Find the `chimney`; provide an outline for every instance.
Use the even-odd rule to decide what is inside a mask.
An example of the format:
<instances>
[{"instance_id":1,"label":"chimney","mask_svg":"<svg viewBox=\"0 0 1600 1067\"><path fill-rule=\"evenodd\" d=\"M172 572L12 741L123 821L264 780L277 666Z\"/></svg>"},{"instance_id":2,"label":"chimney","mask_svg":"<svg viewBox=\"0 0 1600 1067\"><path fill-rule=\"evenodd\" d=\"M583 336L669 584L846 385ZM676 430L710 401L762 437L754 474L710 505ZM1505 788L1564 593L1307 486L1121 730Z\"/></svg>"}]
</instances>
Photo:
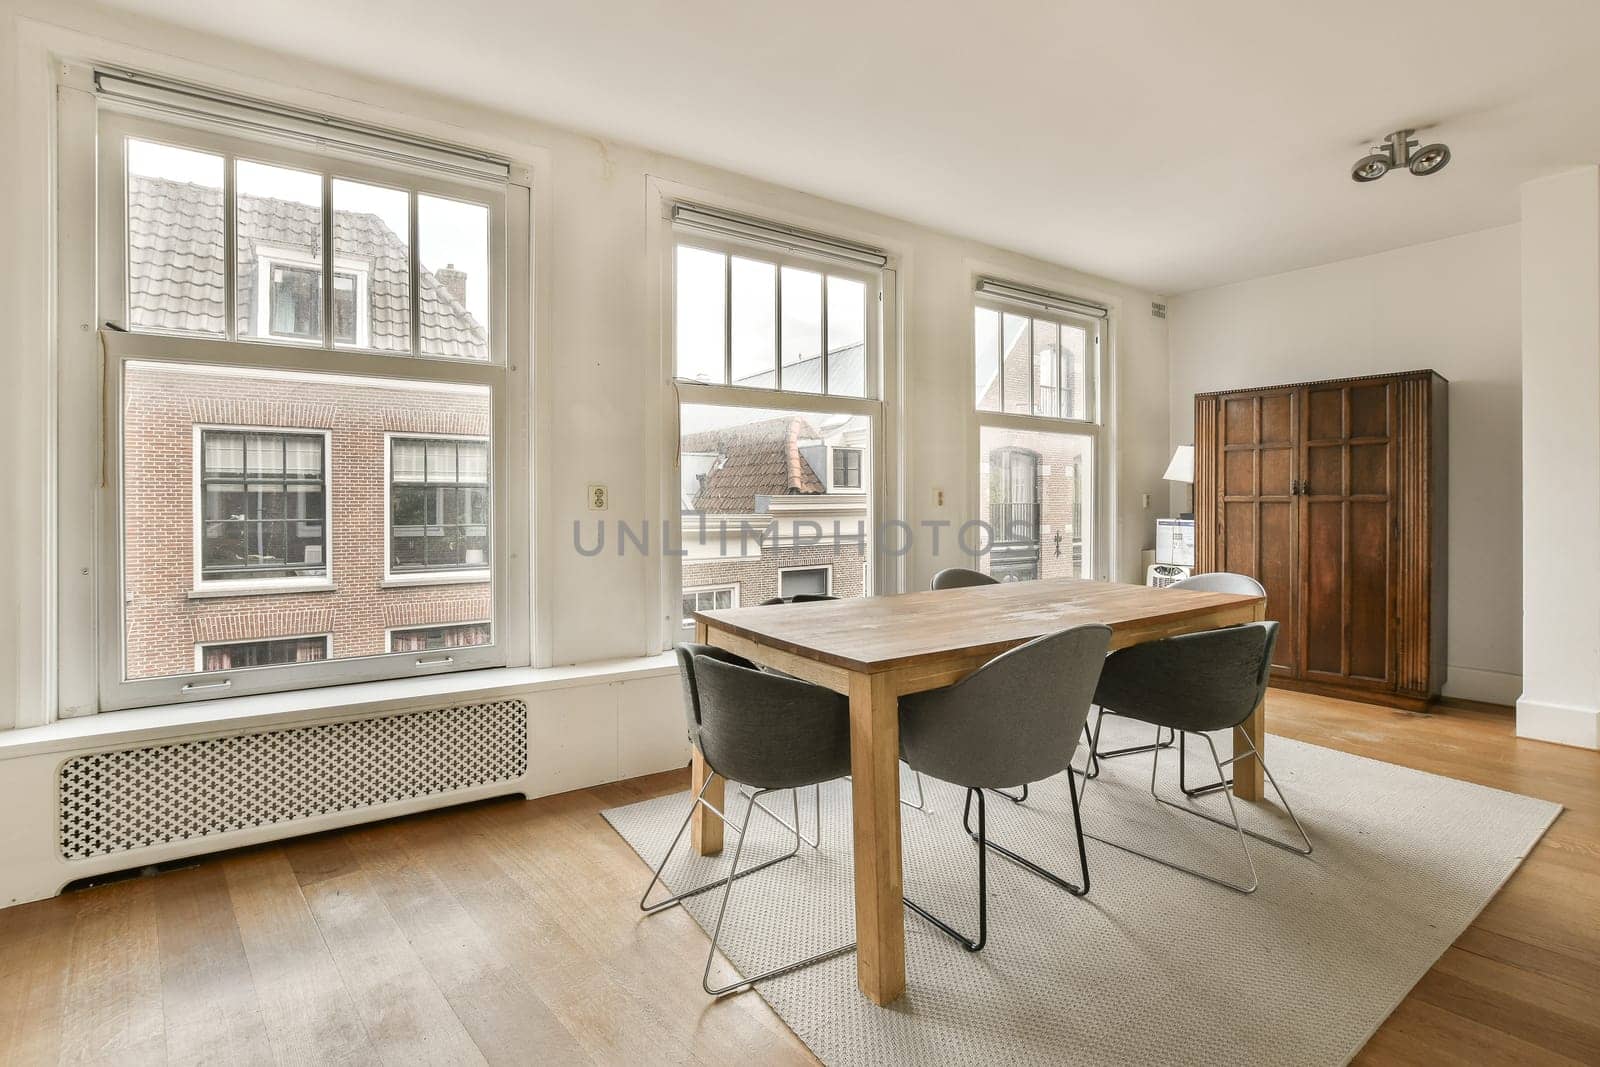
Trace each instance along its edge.
<instances>
[{"instance_id":1,"label":"chimney","mask_svg":"<svg viewBox=\"0 0 1600 1067\"><path fill-rule=\"evenodd\" d=\"M454 299L461 306L466 307L466 286L467 276L466 272L457 270L453 263L448 263L446 267L435 272L435 277L438 282Z\"/></svg>"}]
</instances>

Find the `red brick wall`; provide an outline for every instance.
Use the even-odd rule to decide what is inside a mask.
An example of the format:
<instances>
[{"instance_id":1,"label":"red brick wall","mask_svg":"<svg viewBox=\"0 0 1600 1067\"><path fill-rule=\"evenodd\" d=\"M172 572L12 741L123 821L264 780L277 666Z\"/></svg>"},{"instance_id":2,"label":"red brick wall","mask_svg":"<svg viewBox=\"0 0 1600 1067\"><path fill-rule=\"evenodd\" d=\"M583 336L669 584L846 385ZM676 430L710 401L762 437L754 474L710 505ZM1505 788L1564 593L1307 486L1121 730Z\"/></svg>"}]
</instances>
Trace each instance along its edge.
<instances>
[{"instance_id":1,"label":"red brick wall","mask_svg":"<svg viewBox=\"0 0 1600 1067\"><path fill-rule=\"evenodd\" d=\"M491 427L488 395L443 389L410 389L390 383L291 379L211 373L192 368L144 364L130 366L125 386L124 482L127 600L125 622L129 677L153 677L192 671L196 642L287 636L299 626L332 623L332 655L342 657L386 653L385 628L417 624L479 621L490 617L488 582L383 589L386 543L385 432L487 436ZM195 569L195 425L234 425L266 429L329 431L328 501L333 591L190 598L199 581Z\"/></svg>"},{"instance_id":2,"label":"red brick wall","mask_svg":"<svg viewBox=\"0 0 1600 1067\"><path fill-rule=\"evenodd\" d=\"M866 594L865 581L866 561L852 541L842 541L836 555L831 538L824 544L766 549L760 557L722 559L703 561L684 559L682 566L682 585L685 589L709 586L738 585L740 606L754 606L779 595L780 570L795 567L832 565L832 595L843 598L858 597Z\"/></svg>"}]
</instances>

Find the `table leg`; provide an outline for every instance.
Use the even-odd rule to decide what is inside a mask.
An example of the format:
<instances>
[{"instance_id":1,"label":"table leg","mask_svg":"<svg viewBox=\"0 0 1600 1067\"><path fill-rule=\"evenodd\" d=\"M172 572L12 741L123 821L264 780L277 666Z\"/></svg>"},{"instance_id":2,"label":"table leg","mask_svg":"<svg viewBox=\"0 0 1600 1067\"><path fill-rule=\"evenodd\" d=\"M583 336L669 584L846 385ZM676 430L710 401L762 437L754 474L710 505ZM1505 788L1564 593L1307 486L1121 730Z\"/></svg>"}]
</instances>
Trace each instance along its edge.
<instances>
[{"instance_id":1,"label":"table leg","mask_svg":"<svg viewBox=\"0 0 1600 1067\"><path fill-rule=\"evenodd\" d=\"M1262 799L1264 784L1264 777L1260 760L1248 756L1231 765L1234 783L1233 788L1235 796L1242 800L1255 801ZM1258 752L1264 753L1265 749L1265 696L1246 721L1235 728L1234 753L1248 751L1242 738L1247 736ZM1255 621L1262 621L1265 617L1266 609L1264 601L1255 608Z\"/></svg>"},{"instance_id":2,"label":"table leg","mask_svg":"<svg viewBox=\"0 0 1600 1067\"><path fill-rule=\"evenodd\" d=\"M723 850L725 824L702 805L697 805L691 817L691 834L693 846L699 855L715 855ZM692 749L691 764L691 791L696 795L712 773L698 747ZM725 810L725 780L719 777L705 790L704 799L721 810ZM695 624L695 642L707 644L709 633L708 625L697 620Z\"/></svg>"},{"instance_id":3,"label":"table leg","mask_svg":"<svg viewBox=\"0 0 1600 1067\"><path fill-rule=\"evenodd\" d=\"M869 999L880 1005L894 1001L905 989L903 885L902 881L898 753L898 693L885 675L850 675L850 704L858 986Z\"/></svg>"},{"instance_id":4,"label":"table leg","mask_svg":"<svg viewBox=\"0 0 1600 1067\"><path fill-rule=\"evenodd\" d=\"M703 805L696 805L696 809L691 818L691 830L694 849L701 855L715 855L723 850L725 825L722 820L706 810ZM696 795L712 773L699 749L695 748L692 753L690 790ZM725 780L718 775L705 792L704 799L721 810L725 810Z\"/></svg>"}]
</instances>

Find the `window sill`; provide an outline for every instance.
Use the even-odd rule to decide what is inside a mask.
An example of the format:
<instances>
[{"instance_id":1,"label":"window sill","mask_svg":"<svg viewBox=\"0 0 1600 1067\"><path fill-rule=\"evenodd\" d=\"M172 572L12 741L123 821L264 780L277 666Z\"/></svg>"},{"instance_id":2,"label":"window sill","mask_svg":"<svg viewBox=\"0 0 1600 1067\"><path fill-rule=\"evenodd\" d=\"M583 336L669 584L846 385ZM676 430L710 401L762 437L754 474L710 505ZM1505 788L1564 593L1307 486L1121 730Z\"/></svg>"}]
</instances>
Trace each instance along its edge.
<instances>
[{"instance_id":1,"label":"window sill","mask_svg":"<svg viewBox=\"0 0 1600 1067\"><path fill-rule=\"evenodd\" d=\"M486 569L458 572L437 572L395 575L386 576L379 584L379 588L401 588L425 586L476 584L485 584L491 581L490 571Z\"/></svg>"},{"instance_id":2,"label":"window sill","mask_svg":"<svg viewBox=\"0 0 1600 1067\"><path fill-rule=\"evenodd\" d=\"M0 760L98 747L252 731L458 703L512 698L538 692L675 674L678 668L674 654L668 653L549 668L507 667L245 696L107 712L63 720L46 725L0 732Z\"/></svg>"},{"instance_id":3,"label":"window sill","mask_svg":"<svg viewBox=\"0 0 1600 1067\"><path fill-rule=\"evenodd\" d=\"M337 586L329 579L282 580L274 579L263 579L258 581L208 582L189 590L186 596L190 599L201 599L311 592L337 592Z\"/></svg>"}]
</instances>

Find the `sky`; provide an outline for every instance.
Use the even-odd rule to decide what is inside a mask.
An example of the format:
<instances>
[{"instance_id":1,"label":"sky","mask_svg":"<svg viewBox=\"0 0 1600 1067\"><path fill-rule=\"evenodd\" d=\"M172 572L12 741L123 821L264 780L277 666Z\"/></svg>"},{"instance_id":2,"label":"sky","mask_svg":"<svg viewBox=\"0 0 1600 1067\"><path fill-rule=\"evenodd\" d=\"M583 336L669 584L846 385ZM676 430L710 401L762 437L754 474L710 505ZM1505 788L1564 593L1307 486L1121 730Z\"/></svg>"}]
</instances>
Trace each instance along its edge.
<instances>
[{"instance_id":1,"label":"sky","mask_svg":"<svg viewBox=\"0 0 1600 1067\"><path fill-rule=\"evenodd\" d=\"M419 261L424 270L435 271L450 264L467 273L467 307L482 326L489 328L489 211L482 205L418 194ZM215 154L130 138L128 144L129 172L221 189L225 159ZM320 207L321 200L321 176L314 173L238 159L235 183L240 194L283 199ZM404 243L408 233L408 196L402 191L351 180L334 178L334 210L376 214Z\"/></svg>"}]
</instances>

